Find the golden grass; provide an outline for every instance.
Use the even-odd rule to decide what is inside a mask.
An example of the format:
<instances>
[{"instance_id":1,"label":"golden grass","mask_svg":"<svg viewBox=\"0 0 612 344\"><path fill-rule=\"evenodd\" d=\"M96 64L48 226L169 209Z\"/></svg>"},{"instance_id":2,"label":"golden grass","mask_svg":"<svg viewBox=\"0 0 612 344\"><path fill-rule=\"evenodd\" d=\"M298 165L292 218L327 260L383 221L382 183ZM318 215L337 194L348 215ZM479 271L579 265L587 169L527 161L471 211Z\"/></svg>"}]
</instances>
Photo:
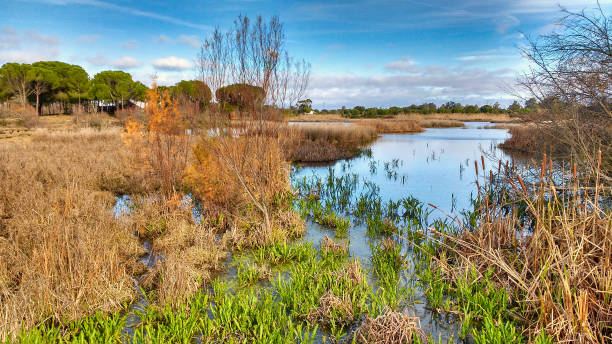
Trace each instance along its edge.
<instances>
[{"instance_id":1,"label":"golden grass","mask_svg":"<svg viewBox=\"0 0 612 344\"><path fill-rule=\"evenodd\" d=\"M136 261L142 250L136 238L124 228L111 211L114 201L113 193L140 183L128 174L120 139L117 130L103 131L59 132L35 131L29 142L5 142L0 145L0 245L0 340L13 336L23 327L28 328L43 320L68 321L90 314L96 310L115 311L136 296L132 278L139 268Z\"/></svg>"},{"instance_id":2,"label":"golden grass","mask_svg":"<svg viewBox=\"0 0 612 344\"><path fill-rule=\"evenodd\" d=\"M147 238L151 243L152 251L156 254L161 255L162 259L145 274L142 284L146 290L155 290L158 304L176 303L186 299L194 294L211 279L213 274L223 269L223 262L227 254L224 246L217 242L216 234L211 227L194 221L191 211L192 204L186 202L178 203L166 202L148 197L139 197L134 200L135 206L127 220L132 229L142 238Z\"/></svg>"}]
</instances>

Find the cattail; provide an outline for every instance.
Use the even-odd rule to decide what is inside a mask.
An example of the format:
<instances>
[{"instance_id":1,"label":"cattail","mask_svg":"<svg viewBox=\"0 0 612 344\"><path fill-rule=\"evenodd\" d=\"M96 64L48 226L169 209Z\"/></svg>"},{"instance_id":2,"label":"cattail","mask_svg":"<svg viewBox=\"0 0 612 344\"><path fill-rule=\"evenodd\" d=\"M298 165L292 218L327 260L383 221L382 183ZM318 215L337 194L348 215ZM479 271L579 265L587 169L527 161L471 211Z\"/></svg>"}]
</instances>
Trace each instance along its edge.
<instances>
[{"instance_id":1,"label":"cattail","mask_svg":"<svg viewBox=\"0 0 612 344\"><path fill-rule=\"evenodd\" d=\"M576 179L577 175L577 166L575 162L573 165L573 179Z\"/></svg>"},{"instance_id":2,"label":"cattail","mask_svg":"<svg viewBox=\"0 0 612 344\"><path fill-rule=\"evenodd\" d=\"M501 170L502 162L500 159L498 162L498 168L497 173L499 174Z\"/></svg>"},{"instance_id":3,"label":"cattail","mask_svg":"<svg viewBox=\"0 0 612 344\"><path fill-rule=\"evenodd\" d=\"M474 160L475 169L476 177L478 177L478 167L477 162L478 161Z\"/></svg>"},{"instance_id":4,"label":"cattail","mask_svg":"<svg viewBox=\"0 0 612 344\"><path fill-rule=\"evenodd\" d=\"M490 171L490 184L493 184L493 179L494 179L492 171Z\"/></svg>"},{"instance_id":5,"label":"cattail","mask_svg":"<svg viewBox=\"0 0 612 344\"><path fill-rule=\"evenodd\" d=\"M602 159L602 153L600 149L598 152L598 172L600 171Z\"/></svg>"},{"instance_id":6,"label":"cattail","mask_svg":"<svg viewBox=\"0 0 612 344\"><path fill-rule=\"evenodd\" d=\"M520 184L522 188L524 193L526 194L527 192L527 190L523 181L520 175L517 175L517 179L518 179Z\"/></svg>"},{"instance_id":7,"label":"cattail","mask_svg":"<svg viewBox=\"0 0 612 344\"><path fill-rule=\"evenodd\" d=\"M481 157L482 167L483 171L485 170L485 166L484 157L482 154Z\"/></svg>"}]
</instances>

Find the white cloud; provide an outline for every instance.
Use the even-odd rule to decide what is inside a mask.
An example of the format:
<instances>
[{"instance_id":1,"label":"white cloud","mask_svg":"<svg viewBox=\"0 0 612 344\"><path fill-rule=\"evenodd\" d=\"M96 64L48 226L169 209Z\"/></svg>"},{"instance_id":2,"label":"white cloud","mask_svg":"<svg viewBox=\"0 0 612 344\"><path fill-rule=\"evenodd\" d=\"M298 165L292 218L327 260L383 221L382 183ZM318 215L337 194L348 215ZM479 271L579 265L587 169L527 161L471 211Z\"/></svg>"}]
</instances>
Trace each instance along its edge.
<instances>
[{"instance_id":1,"label":"white cloud","mask_svg":"<svg viewBox=\"0 0 612 344\"><path fill-rule=\"evenodd\" d=\"M140 62L134 58L129 56L124 56L118 58L114 60L112 64L115 68L122 69L129 69L134 68L140 66Z\"/></svg>"},{"instance_id":2,"label":"white cloud","mask_svg":"<svg viewBox=\"0 0 612 344\"><path fill-rule=\"evenodd\" d=\"M204 30L212 29L208 26L194 23L165 15L124 6L114 4L109 2L98 0L36 0L39 2L62 6L73 5L86 5L105 9L130 15L150 18L178 25Z\"/></svg>"},{"instance_id":3,"label":"white cloud","mask_svg":"<svg viewBox=\"0 0 612 344\"><path fill-rule=\"evenodd\" d=\"M43 34L34 30L29 30L24 32L20 32L10 27L3 27L0 31L0 64L8 62L30 63L45 60L54 60L60 55L60 51L58 47L60 40L55 36Z\"/></svg>"},{"instance_id":4,"label":"white cloud","mask_svg":"<svg viewBox=\"0 0 612 344\"><path fill-rule=\"evenodd\" d=\"M168 56L170 57L161 58L153 61L153 65L156 69L168 71L177 71L186 70L192 68L191 62L185 59L174 56Z\"/></svg>"},{"instance_id":5,"label":"white cloud","mask_svg":"<svg viewBox=\"0 0 612 344\"><path fill-rule=\"evenodd\" d=\"M12 28L8 27L2 27L0 30L0 49L10 49L19 48L21 41L18 32Z\"/></svg>"},{"instance_id":6,"label":"white cloud","mask_svg":"<svg viewBox=\"0 0 612 344\"><path fill-rule=\"evenodd\" d=\"M434 102L439 104L450 100L464 103L479 104L491 103L508 98L507 89L515 83L515 71L508 69L501 69L489 70L480 68L460 67L451 68L440 66L420 66L413 64L409 68L409 73L403 73L387 75L358 76L349 74L339 75L315 75L311 78L308 96L320 107L339 107L345 105L351 107L357 105L386 107L391 106L403 106L415 103Z\"/></svg>"},{"instance_id":7,"label":"white cloud","mask_svg":"<svg viewBox=\"0 0 612 344\"><path fill-rule=\"evenodd\" d=\"M135 50L138 46L138 42L135 40L131 40L121 43L121 46L126 49L131 50Z\"/></svg>"},{"instance_id":8,"label":"white cloud","mask_svg":"<svg viewBox=\"0 0 612 344\"><path fill-rule=\"evenodd\" d=\"M98 41L101 37L102 36L95 34L91 34L93 35L82 35L77 38L77 42L84 44L92 44Z\"/></svg>"},{"instance_id":9,"label":"white cloud","mask_svg":"<svg viewBox=\"0 0 612 344\"><path fill-rule=\"evenodd\" d=\"M163 34L161 34L153 37L153 41L156 43L168 43L170 40L171 39L167 36Z\"/></svg>"},{"instance_id":10,"label":"white cloud","mask_svg":"<svg viewBox=\"0 0 612 344\"><path fill-rule=\"evenodd\" d=\"M502 34L506 33L509 29L516 26L520 24L520 20L514 16L512 15L507 15L502 17L494 19L494 23L496 24L496 31L501 34Z\"/></svg>"},{"instance_id":11,"label":"white cloud","mask_svg":"<svg viewBox=\"0 0 612 344\"><path fill-rule=\"evenodd\" d=\"M90 57L87 57L84 59L92 65L97 66L105 66L109 64L108 60L107 59L104 55L103 53L99 52L95 55Z\"/></svg>"},{"instance_id":12,"label":"white cloud","mask_svg":"<svg viewBox=\"0 0 612 344\"><path fill-rule=\"evenodd\" d=\"M45 49L33 49L0 51L0 65L8 62L31 63L41 61L56 60L59 54L59 50L56 48L47 48Z\"/></svg>"},{"instance_id":13,"label":"white cloud","mask_svg":"<svg viewBox=\"0 0 612 344\"><path fill-rule=\"evenodd\" d=\"M199 48L200 46L200 42L196 35L180 35L178 39L178 42L192 47L195 48Z\"/></svg>"},{"instance_id":14,"label":"white cloud","mask_svg":"<svg viewBox=\"0 0 612 344\"><path fill-rule=\"evenodd\" d=\"M27 39L33 42L43 45L55 45L59 44L60 40L56 36L48 35L39 32L34 30L28 30L25 34Z\"/></svg>"},{"instance_id":15,"label":"white cloud","mask_svg":"<svg viewBox=\"0 0 612 344\"><path fill-rule=\"evenodd\" d=\"M412 57L408 56L402 56L399 60L390 62L385 65L385 69L390 71L401 72L408 72L412 73L418 71L418 67L416 61Z\"/></svg>"}]
</instances>

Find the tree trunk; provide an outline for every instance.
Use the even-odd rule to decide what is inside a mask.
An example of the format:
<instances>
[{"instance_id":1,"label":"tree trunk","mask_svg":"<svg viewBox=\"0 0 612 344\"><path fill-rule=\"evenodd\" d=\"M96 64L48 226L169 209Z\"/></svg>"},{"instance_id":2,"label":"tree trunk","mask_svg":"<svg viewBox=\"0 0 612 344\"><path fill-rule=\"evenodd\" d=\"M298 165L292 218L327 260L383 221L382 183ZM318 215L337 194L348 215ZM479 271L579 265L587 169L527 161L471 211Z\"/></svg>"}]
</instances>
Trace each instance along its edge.
<instances>
[{"instance_id":1,"label":"tree trunk","mask_svg":"<svg viewBox=\"0 0 612 344\"><path fill-rule=\"evenodd\" d=\"M39 100L40 92L36 92L36 112L39 117L41 115L40 102Z\"/></svg>"}]
</instances>

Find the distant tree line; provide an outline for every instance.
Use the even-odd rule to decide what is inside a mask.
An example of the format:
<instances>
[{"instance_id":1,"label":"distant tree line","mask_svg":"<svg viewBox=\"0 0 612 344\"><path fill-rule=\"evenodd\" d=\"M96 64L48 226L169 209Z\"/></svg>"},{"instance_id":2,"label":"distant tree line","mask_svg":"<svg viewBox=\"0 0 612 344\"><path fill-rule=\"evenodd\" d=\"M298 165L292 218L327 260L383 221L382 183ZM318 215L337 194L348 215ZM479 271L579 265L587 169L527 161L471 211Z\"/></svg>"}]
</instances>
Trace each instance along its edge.
<instances>
[{"instance_id":1,"label":"distant tree line","mask_svg":"<svg viewBox=\"0 0 612 344\"><path fill-rule=\"evenodd\" d=\"M465 105L450 101L438 107L435 103L426 103L419 105L413 105L402 107L377 108L375 107L367 108L363 106L356 106L351 109L344 107L337 109L332 109L312 110L316 113L323 114L340 114L345 117L352 118L373 118L389 116L405 113L429 114L434 113L486 113L493 114L516 113L524 113L534 111L539 108L539 104L535 98L526 101L524 106L516 100L506 108L501 107L499 103L491 105Z\"/></svg>"}]
</instances>

